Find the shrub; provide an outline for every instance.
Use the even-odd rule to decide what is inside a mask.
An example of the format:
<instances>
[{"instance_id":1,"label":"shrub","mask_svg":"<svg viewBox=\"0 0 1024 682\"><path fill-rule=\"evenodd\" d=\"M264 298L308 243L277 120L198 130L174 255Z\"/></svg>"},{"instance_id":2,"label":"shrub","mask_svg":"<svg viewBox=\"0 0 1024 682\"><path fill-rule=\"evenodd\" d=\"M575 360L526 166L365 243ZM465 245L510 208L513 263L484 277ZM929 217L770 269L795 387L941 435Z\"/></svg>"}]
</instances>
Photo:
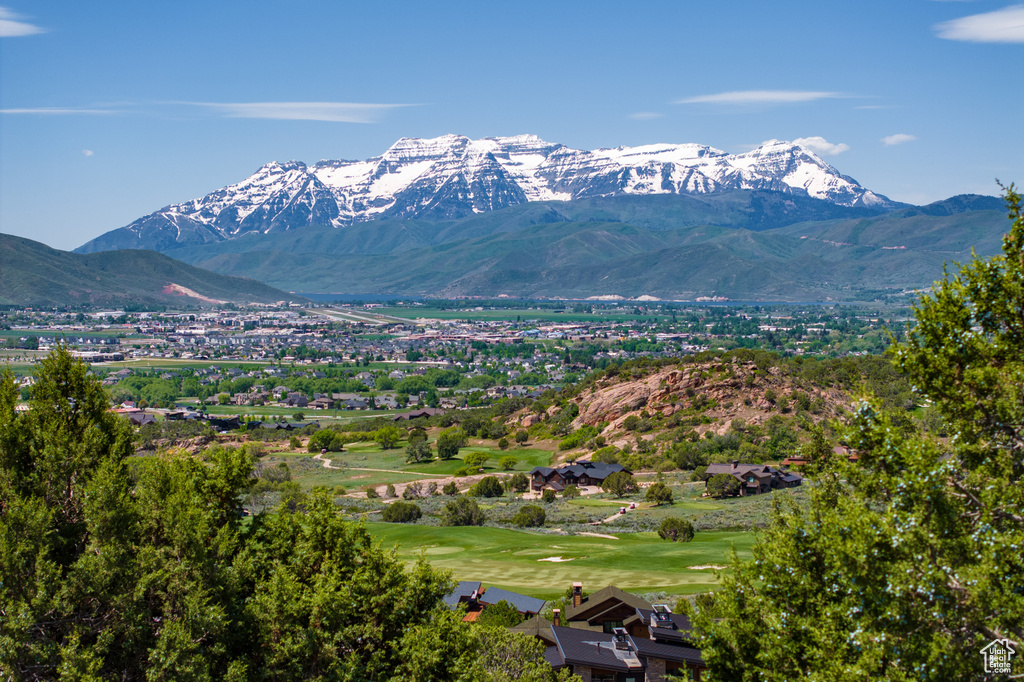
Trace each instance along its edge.
<instances>
[{"instance_id":1,"label":"shrub","mask_svg":"<svg viewBox=\"0 0 1024 682\"><path fill-rule=\"evenodd\" d=\"M468 467L463 466L455 470L452 474L456 477L464 477L472 475L479 470Z\"/></svg>"},{"instance_id":2,"label":"shrub","mask_svg":"<svg viewBox=\"0 0 1024 682\"><path fill-rule=\"evenodd\" d=\"M541 498L543 502L548 504L553 503L556 499L556 494L554 490L548 488L543 491Z\"/></svg>"},{"instance_id":3,"label":"shrub","mask_svg":"<svg viewBox=\"0 0 1024 682\"><path fill-rule=\"evenodd\" d=\"M486 516L474 499L464 496L460 496L446 503L441 513L441 526L480 526L485 522Z\"/></svg>"},{"instance_id":4,"label":"shrub","mask_svg":"<svg viewBox=\"0 0 1024 682\"><path fill-rule=\"evenodd\" d=\"M375 487L373 486L367 486L365 489L366 494L368 499L378 499L380 496Z\"/></svg>"},{"instance_id":5,"label":"shrub","mask_svg":"<svg viewBox=\"0 0 1024 682\"><path fill-rule=\"evenodd\" d=\"M390 425L382 427L375 432L374 439L382 448L386 450L396 447L403 434L401 430L396 426Z\"/></svg>"},{"instance_id":6,"label":"shrub","mask_svg":"<svg viewBox=\"0 0 1024 682\"><path fill-rule=\"evenodd\" d=\"M476 469L481 468L490 458L489 454L482 452L470 452L463 457L463 461L466 467Z\"/></svg>"},{"instance_id":7,"label":"shrub","mask_svg":"<svg viewBox=\"0 0 1024 682\"><path fill-rule=\"evenodd\" d=\"M739 483L736 478L729 474L718 474L711 477L707 482L707 491L712 497L720 498L733 495L737 493L739 489Z\"/></svg>"},{"instance_id":8,"label":"shrub","mask_svg":"<svg viewBox=\"0 0 1024 682\"><path fill-rule=\"evenodd\" d=\"M663 520L658 531L658 535L663 539L674 541L690 542L694 536L694 529L692 524L688 521L684 519L676 517L670 517Z\"/></svg>"},{"instance_id":9,"label":"shrub","mask_svg":"<svg viewBox=\"0 0 1024 682\"><path fill-rule=\"evenodd\" d=\"M518 445L522 445L526 444L529 438L529 433L525 430L521 429L516 432L515 436L515 440Z\"/></svg>"},{"instance_id":10,"label":"shrub","mask_svg":"<svg viewBox=\"0 0 1024 682\"><path fill-rule=\"evenodd\" d=\"M443 459L451 459L457 456L460 448L468 444L468 439L465 433L459 427L451 427L441 432L437 440L437 448L439 457Z\"/></svg>"},{"instance_id":11,"label":"shrub","mask_svg":"<svg viewBox=\"0 0 1024 682\"><path fill-rule=\"evenodd\" d=\"M299 422L303 421L305 416L303 412L295 412L292 417L295 422Z\"/></svg>"},{"instance_id":12,"label":"shrub","mask_svg":"<svg viewBox=\"0 0 1024 682\"><path fill-rule=\"evenodd\" d=\"M488 605L480 614L476 621L477 625L505 628L514 627L523 621L523 618L519 611L505 600L501 600L495 604Z\"/></svg>"},{"instance_id":13,"label":"shrub","mask_svg":"<svg viewBox=\"0 0 1024 682\"><path fill-rule=\"evenodd\" d=\"M515 492L520 493L526 492L529 488L529 478L524 472L517 472L510 477L507 481L507 488Z\"/></svg>"},{"instance_id":14,"label":"shrub","mask_svg":"<svg viewBox=\"0 0 1024 682\"><path fill-rule=\"evenodd\" d=\"M422 511L418 506L410 502L397 501L384 508L382 515L382 521L389 523L409 523L414 522L422 517Z\"/></svg>"},{"instance_id":15,"label":"shrub","mask_svg":"<svg viewBox=\"0 0 1024 682\"><path fill-rule=\"evenodd\" d=\"M505 491L499 479L495 476L486 476L473 486L470 495L477 497L485 497L489 498L501 496Z\"/></svg>"},{"instance_id":16,"label":"shrub","mask_svg":"<svg viewBox=\"0 0 1024 682\"><path fill-rule=\"evenodd\" d=\"M341 434L329 429L322 429L313 434L308 441L307 448L309 452L316 453L325 449L329 452L341 452L345 443L345 439Z\"/></svg>"},{"instance_id":17,"label":"shrub","mask_svg":"<svg viewBox=\"0 0 1024 682\"><path fill-rule=\"evenodd\" d=\"M454 482L448 482L442 489L442 493L447 496L453 496L459 494L458 485Z\"/></svg>"},{"instance_id":18,"label":"shrub","mask_svg":"<svg viewBox=\"0 0 1024 682\"><path fill-rule=\"evenodd\" d=\"M394 485L389 483L387 484L385 496L387 498L394 498L397 496Z\"/></svg>"},{"instance_id":19,"label":"shrub","mask_svg":"<svg viewBox=\"0 0 1024 682\"><path fill-rule=\"evenodd\" d=\"M673 494L669 486L661 482L654 482L647 490L645 498L648 502L654 502L657 506L666 503L671 504L673 500Z\"/></svg>"},{"instance_id":20,"label":"shrub","mask_svg":"<svg viewBox=\"0 0 1024 682\"><path fill-rule=\"evenodd\" d=\"M502 469L506 471L510 471L514 469L518 461L515 457L507 456L503 457L499 460L499 465Z\"/></svg>"},{"instance_id":21,"label":"shrub","mask_svg":"<svg viewBox=\"0 0 1024 682\"><path fill-rule=\"evenodd\" d=\"M623 495L636 493L638 488L636 483L631 475L623 471L617 471L609 475L602 484L601 488L605 492L610 493L618 497L622 497Z\"/></svg>"},{"instance_id":22,"label":"shrub","mask_svg":"<svg viewBox=\"0 0 1024 682\"><path fill-rule=\"evenodd\" d=\"M410 445L420 442L423 442L427 441L427 432L421 427L417 426L409 431L407 439Z\"/></svg>"},{"instance_id":23,"label":"shrub","mask_svg":"<svg viewBox=\"0 0 1024 682\"><path fill-rule=\"evenodd\" d=\"M562 497L565 499L573 499L581 496L582 492L576 485L570 484L563 490Z\"/></svg>"},{"instance_id":24,"label":"shrub","mask_svg":"<svg viewBox=\"0 0 1024 682\"><path fill-rule=\"evenodd\" d=\"M423 496L423 488L422 483L418 481L414 481L414 482L407 484L403 491L402 496L403 499L408 500L417 499Z\"/></svg>"},{"instance_id":25,"label":"shrub","mask_svg":"<svg viewBox=\"0 0 1024 682\"><path fill-rule=\"evenodd\" d=\"M296 435L291 435L289 439L289 445L290 449L295 450L301 449L302 446L300 438Z\"/></svg>"},{"instance_id":26,"label":"shrub","mask_svg":"<svg viewBox=\"0 0 1024 682\"><path fill-rule=\"evenodd\" d=\"M411 444L406 448L407 462L412 463L418 463L424 461L429 461L433 459L433 453L428 442L421 440Z\"/></svg>"},{"instance_id":27,"label":"shrub","mask_svg":"<svg viewBox=\"0 0 1024 682\"><path fill-rule=\"evenodd\" d=\"M430 481L427 486L426 492L428 496L434 496L438 495L438 487L436 481Z\"/></svg>"},{"instance_id":28,"label":"shrub","mask_svg":"<svg viewBox=\"0 0 1024 682\"><path fill-rule=\"evenodd\" d=\"M502 437L498 442L498 447L502 450L506 450L509 448L510 444L506 437Z\"/></svg>"},{"instance_id":29,"label":"shrub","mask_svg":"<svg viewBox=\"0 0 1024 682\"><path fill-rule=\"evenodd\" d=\"M512 519L512 523L520 527L536 527L543 526L546 519L546 513L543 508L535 505L528 505L521 508Z\"/></svg>"}]
</instances>

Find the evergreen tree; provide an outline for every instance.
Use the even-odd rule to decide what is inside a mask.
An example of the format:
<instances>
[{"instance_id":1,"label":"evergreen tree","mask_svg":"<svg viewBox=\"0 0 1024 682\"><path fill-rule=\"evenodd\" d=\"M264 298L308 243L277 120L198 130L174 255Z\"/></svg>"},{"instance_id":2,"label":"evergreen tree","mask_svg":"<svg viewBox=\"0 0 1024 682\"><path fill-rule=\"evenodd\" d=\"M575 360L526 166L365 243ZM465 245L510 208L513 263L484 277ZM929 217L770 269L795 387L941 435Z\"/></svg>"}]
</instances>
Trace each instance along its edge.
<instances>
[{"instance_id":1,"label":"evergreen tree","mask_svg":"<svg viewBox=\"0 0 1024 682\"><path fill-rule=\"evenodd\" d=\"M894 350L895 363L906 373L920 398L931 401L953 436L944 442L899 428L874 400L862 400L856 407L848 442L860 456L859 462L827 461L807 508L782 505L752 551L755 558L724 578L714 609L699 610L694 621L703 632L702 653L716 679L754 680L977 679L983 676L981 648L994 639L1006 639L1018 652L1024 637L1024 403L1024 227L1020 196L1011 187L1005 192L1013 224L1003 243L1003 255L986 260L975 258L952 277L947 274L915 307L917 324ZM1023 669L1018 655L1013 671Z\"/></svg>"}]
</instances>

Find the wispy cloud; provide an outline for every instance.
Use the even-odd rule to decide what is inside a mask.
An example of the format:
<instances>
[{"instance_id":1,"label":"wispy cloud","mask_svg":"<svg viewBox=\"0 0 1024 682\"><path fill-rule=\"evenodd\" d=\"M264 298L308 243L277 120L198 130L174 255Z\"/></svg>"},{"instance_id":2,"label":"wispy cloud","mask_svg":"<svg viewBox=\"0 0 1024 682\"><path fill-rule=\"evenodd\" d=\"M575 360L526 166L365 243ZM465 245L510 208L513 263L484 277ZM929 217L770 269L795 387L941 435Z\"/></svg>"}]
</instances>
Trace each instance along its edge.
<instances>
[{"instance_id":1,"label":"wispy cloud","mask_svg":"<svg viewBox=\"0 0 1024 682\"><path fill-rule=\"evenodd\" d=\"M5 7L0 7L0 37L18 37L43 33L44 29L35 25L22 20L24 18Z\"/></svg>"},{"instance_id":2,"label":"wispy cloud","mask_svg":"<svg viewBox=\"0 0 1024 682\"><path fill-rule=\"evenodd\" d=\"M881 138L881 142L886 146L894 146L917 140L916 136L910 134L898 133Z\"/></svg>"},{"instance_id":3,"label":"wispy cloud","mask_svg":"<svg viewBox=\"0 0 1024 682\"><path fill-rule=\"evenodd\" d=\"M30 115L103 115L120 113L119 111L110 109L78 108L74 107L39 107L35 108L16 108L0 109L0 113L5 114Z\"/></svg>"},{"instance_id":4,"label":"wispy cloud","mask_svg":"<svg viewBox=\"0 0 1024 682\"><path fill-rule=\"evenodd\" d=\"M261 102L239 103L185 102L178 103L202 107L229 118L242 118L320 121L354 123L374 123L390 110L417 105L403 104L353 103L335 102Z\"/></svg>"},{"instance_id":5,"label":"wispy cloud","mask_svg":"<svg viewBox=\"0 0 1024 682\"><path fill-rule=\"evenodd\" d=\"M87 157L91 157L94 155L94 151L90 149L83 149L82 151L83 155Z\"/></svg>"},{"instance_id":6,"label":"wispy cloud","mask_svg":"<svg viewBox=\"0 0 1024 682\"><path fill-rule=\"evenodd\" d=\"M1000 43L1024 43L1024 5L1018 4L990 12L968 16L937 24L934 28L940 38L971 42Z\"/></svg>"},{"instance_id":7,"label":"wispy cloud","mask_svg":"<svg viewBox=\"0 0 1024 682\"><path fill-rule=\"evenodd\" d=\"M675 104L712 104L735 105L785 104L803 103L826 99L848 97L842 93L822 91L761 90L751 90L747 91L735 91L697 96L676 100Z\"/></svg>"},{"instance_id":8,"label":"wispy cloud","mask_svg":"<svg viewBox=\"0 0 1024 682\"><path fill-rule=\"evenodd\" d=\"M824 138L817 135L812 137L794 139L792 143L801 146L812 151L817 154L829 156L835 156L851 149L846 143L830 143Z\"/></svg>"},{"instance_id":9,"label":"wispy cloud","mask_svg":"<svg viewBox=\"0 0 1024 682\"><path fill-rule=\"evenodd\" d=\"M664 115L662 113L654 112L637 112L629 114L629 118L635 120L650 120L660 118Z\"/></svg>"}]
</instances>

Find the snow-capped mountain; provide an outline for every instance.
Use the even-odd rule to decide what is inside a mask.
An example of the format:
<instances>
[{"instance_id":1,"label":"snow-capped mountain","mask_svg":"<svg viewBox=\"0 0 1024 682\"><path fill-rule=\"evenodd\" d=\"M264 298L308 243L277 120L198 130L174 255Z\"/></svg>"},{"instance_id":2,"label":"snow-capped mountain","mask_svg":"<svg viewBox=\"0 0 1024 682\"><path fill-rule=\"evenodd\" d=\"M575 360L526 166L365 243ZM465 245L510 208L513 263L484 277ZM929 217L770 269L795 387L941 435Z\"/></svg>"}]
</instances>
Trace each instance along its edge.
<instances>
[{"instance_id":1,"label":"snow-capped mountain","mask_svg":"<svg viewBox=\"0 0 1024 682\"><path fill-rule=\"evenodd\" d=\"M807 148L788 142L770 141L747 153L731 155L708 146L693 144L659 144L588 151L576 150L529 135L472 140L464 136L450 135L432 139L402 138L381 156L362 161L321 161L311 166L300 162L268 163L247 179L191 201L166 207L80 247L82 253L113 248L152 248L161 250L178 245L218 242L251 233L264 233L313 225L343 226L380 218L455 219L533 201L562 201L618 195L697 194L736 189L765 190L810 196L845 206L885 207L891 202L843 175Z\"/></svg>"}]
</instances>

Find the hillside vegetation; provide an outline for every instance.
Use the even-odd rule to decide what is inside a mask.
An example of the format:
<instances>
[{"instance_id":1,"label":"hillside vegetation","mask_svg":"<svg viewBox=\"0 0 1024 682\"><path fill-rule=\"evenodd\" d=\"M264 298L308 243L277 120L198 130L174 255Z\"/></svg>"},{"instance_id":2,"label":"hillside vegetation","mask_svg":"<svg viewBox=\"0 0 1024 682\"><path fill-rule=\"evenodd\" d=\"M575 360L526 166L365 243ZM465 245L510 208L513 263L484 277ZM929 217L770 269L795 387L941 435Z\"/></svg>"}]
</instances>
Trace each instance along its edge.
<instances>
[{"instance_id":1,"label":"hillside vegetation","mask_svg":"<svg viewBox=\"0 0 1024 682\"><path fill-rule=\"evenodd\" d=\"M618 197L572 202L538 202L451 221L379 220L338 229L314 226L242 237L219 243L167 249L171 256L225 274L252 276L290 290L312 292L386 293L455 297L465 295L580 298L609 294L631 297L650 295L668 299L687 299L716 295L742 300L868 300L928 286L941 275L945 261L968 259L972 245L982 255L998 251L1005 224L1000 201L993 197L966 196L885 213L839 207L823 201L764 192L733 192L698 197L682 196Z\"/></svg>"},{"instance_id":2,"label":"hillside vegetation","mask_svg":"<svg viewBox=\"0 0 1024 682\"><path fill-rule=\"evenodd\" d=\"M799 452L813 457L839 443L839 426L844 420L856 395L865 392L879 396L888 407L905 416L902 426L912 428L915 416L926 425L933 421L927 410L919 410L908 384L885 357L869 356L824 360L782 357L770 352L741 350L724 353L707 353L675 361L631 361L595 372L579 384L555 396L538 400L511 416L512 427L528 429L532 435L557 437L564 460L587 456L598 461L619 462L632 470L693 470L711 463L739 459L751 463L777 461Z\"/></svg>"},{"instance_id":3,"label":"hillside vegetation","mask_svg":"<svg viewBox=\"0 0 1024 682\"><path fill-rule=\"evenodd\" d=\"M26 306L78 305L83 304L110 305L196 305L215 302L250 303L271 303L288 300L305 300L254 280L220 274L182 263L155 251L125 250L82 255L58 250L28 239L0 234L0 304Z\"/></svg>"}]
</instances>

